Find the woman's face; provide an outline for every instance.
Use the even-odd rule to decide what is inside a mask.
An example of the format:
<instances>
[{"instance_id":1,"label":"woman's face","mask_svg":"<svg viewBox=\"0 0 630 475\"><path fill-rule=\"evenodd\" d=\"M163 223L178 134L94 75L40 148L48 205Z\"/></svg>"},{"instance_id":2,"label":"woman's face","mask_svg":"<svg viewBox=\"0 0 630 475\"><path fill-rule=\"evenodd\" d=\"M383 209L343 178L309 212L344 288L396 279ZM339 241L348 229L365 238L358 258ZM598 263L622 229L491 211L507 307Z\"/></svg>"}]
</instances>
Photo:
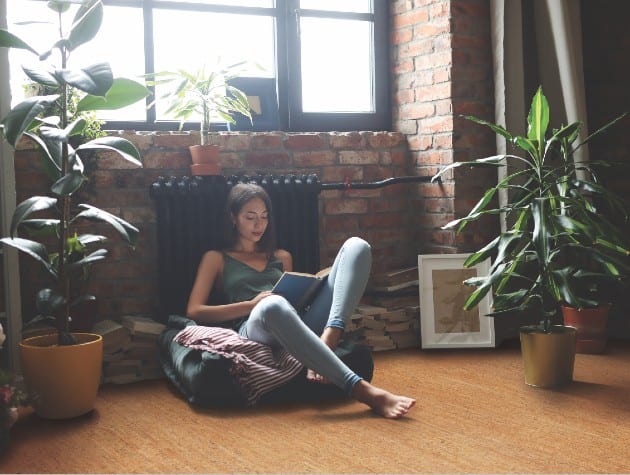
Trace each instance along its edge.
<instances>
[{"instance_id":1,"label":"woman's face","mask_svg":"<svg viewBox=\"0 0 630 475\"><path fill-rule=\"evenodd\" d=\"M243 206L235 218L235 222L240 239L256 243L259 242L266 230L268 223L268 210L263 200L259 198L253 198Z\"/></svg>"}]
</instances>

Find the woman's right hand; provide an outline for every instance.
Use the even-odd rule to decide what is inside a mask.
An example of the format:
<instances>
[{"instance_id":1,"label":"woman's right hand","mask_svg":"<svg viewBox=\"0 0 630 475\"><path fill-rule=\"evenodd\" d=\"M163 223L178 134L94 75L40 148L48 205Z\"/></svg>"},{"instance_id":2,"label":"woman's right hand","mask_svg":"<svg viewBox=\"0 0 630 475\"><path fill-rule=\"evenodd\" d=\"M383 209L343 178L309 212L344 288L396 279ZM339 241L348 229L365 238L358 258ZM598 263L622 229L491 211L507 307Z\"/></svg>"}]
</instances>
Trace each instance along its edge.
<instances>
[{"instance_id":1,"label":"woman's right hand","mask_svg":"<svg viewBox=\"0 0 630 475\"><path fill-rule=\"evenodd\" d=\"M270 291L264 291L262 292L261 292L252 299L249 301L252 303L252 307L256 305L258 303L263 299L274 294Z\"/></svg>"}]
</instances>

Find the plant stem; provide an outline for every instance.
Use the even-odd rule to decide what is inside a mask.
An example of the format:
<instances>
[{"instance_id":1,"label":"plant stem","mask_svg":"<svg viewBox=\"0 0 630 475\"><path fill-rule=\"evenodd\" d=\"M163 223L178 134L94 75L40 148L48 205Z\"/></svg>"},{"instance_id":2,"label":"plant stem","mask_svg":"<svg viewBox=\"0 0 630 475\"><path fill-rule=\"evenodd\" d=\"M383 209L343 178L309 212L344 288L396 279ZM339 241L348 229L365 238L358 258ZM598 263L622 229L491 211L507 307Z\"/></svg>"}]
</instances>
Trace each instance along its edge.
<instances>
[{"instance_id":1,"label":"plant stem","mask_svg":"<svg viewBox=\"0 0 630 475\"><path fill-rule=\"evenodd\" d=\"M70 314L70 298L69 279L66 278L66 260L65 249L67 238L71 204L71 196L66 196L62 198L61 207L61 214L59 236L58 275L60 290L65 299L63 321L60 330L67 333L69 332ZM61 121L60 125L61 129L65 129L68 121L67 112L68 85L64 82L61 87L60 96L60 117ZM61 176L66 176L69 164L69 153L67 140L62 143L61 168ZM60 47L62 67L65 70L67 61L67 52L65 47Z\"/></svg>"}]
</instances>

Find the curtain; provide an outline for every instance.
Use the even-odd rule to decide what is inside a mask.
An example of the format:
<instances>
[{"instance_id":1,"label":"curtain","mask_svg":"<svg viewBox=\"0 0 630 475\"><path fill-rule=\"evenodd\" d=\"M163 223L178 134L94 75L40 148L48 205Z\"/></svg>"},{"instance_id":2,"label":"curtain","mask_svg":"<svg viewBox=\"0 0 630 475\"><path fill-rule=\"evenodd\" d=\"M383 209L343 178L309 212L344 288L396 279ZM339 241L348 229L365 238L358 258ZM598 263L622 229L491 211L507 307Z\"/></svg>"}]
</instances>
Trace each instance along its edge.
<instances>
[{"instance_id":1,"label":"curtain","mask_svg":"<svg viewBox=\"0 0 630 475\"><path fill-rule=\"evenodd\" d=\"M580 120L583 124L579 139L584 140L588 134L582 51L582 34L580 12L580 0L491 0L491 26L495 88L495 122L504 126L512 132L521 134L526 132L525 120L531 97L537 86L541 84L549 101L554 127ZM573 155L576 161L588 161L588 149L585 144ZM497 153L506 153L505 139L497 137ZM533 34L533 41L527 42L528 34ZM501 203L505 203L505 197L500 196ZM509 169L500 173L509 173Z\"/></svg>"}]
</instances>

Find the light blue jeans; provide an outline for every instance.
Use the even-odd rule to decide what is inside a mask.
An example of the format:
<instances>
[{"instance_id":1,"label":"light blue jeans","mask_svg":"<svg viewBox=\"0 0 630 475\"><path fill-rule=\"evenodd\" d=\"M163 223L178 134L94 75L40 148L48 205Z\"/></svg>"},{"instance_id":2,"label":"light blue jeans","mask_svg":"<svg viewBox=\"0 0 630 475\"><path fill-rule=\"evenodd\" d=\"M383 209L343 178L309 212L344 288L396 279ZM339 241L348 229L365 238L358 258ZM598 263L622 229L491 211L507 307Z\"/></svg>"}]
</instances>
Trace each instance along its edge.
<instances>
[{"instance_id":1,"label":"light blue jeans","mask_svg":"<svg viewBox=\"0 0 630 475\"><path fill-rule=\"evenodd\" d=\"M343 244L335 259L329 276L311 305L302 316L281 296L273 295L263 299L255 306L247 320L240 326L239 333L245 337L273 347L283 347L306 367L321 375L350 395L355 385L361 378L339 359L335 354L319 337L325 328L329 326L345 329L364 292L369 276L372 259L370 245L361 238L351 237Z\"/></svg>"}]
</instances>

